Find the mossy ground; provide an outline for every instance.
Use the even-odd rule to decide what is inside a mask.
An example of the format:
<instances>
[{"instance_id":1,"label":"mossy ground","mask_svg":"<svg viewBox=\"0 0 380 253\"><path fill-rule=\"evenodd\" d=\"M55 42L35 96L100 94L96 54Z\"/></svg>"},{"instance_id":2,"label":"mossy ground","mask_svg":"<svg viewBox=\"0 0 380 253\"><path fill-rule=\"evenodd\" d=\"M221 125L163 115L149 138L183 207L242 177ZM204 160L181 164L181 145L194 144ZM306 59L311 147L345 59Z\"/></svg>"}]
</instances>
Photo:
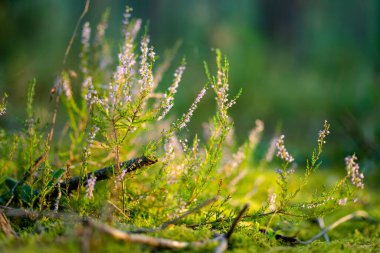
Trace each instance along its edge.
<instances>
[{"instance_id":1,"label":"mossy ground","mask_svg":"<svg viewBox=\"0 0 380 253\"><path fill-rule=\"evenodd\" d=\"M323 237L308 245L293 245L288 242L275 238L277 234L296 237L303 240L309 239L320 231L318 224L312 220L299 221L290 219L284 220L276 217L271 223L270 228L266 234L258 229L263 228L268 220L262 219L260 224L251 219L242 219L229 241L228 252L380 252L380 225L363 220L351 220L339 226L328 233L331 242L326 242ZM81 222L68 219L56 220L43 218L21 229L14 224L26 224L16 220L11 220L15 230L19 232L20 238L16 239L2 237L0 241L0 252L58 252L172 252L172 249L160 249L138 244L120 241L93 229L82 226ZM171 225L164 230L148 234L157 237L181 241L194 241L212 238L215 233L225 233L231 224L230 219L219 223L205 225L195 228L190 228L185 225L196 223L199 219L200 213L195 213L185 218L177 225ZM362 195L362 201L358 204L349 204L342 209L326 215L325 222L327 226L345 215L359 209L368 211L369 215L377 220L380 216L380 204L376 197L376 193L369 190ZM243 193L252 190L247 186L252 186L252 181L259 174L271 180L272 172L263 169L260 173L256 172L249 173L243 181L248 181L242 184L230 201L238 205L246 200ZM327 171L320 171L310 184L309 193L314 189L319 188L331 173ZM193 249L173 250L177 252L210 252L215 247L214 243L202 248ZM255 198L251 198L251 209L255 208L255 200L264 199L263 195L266 190L258 191ZM119 224L114 222L114 226L128 231L131 227L121 220ZM155 220L146 220L140 224L157 224Z\"/></svg>"}]
</instances>

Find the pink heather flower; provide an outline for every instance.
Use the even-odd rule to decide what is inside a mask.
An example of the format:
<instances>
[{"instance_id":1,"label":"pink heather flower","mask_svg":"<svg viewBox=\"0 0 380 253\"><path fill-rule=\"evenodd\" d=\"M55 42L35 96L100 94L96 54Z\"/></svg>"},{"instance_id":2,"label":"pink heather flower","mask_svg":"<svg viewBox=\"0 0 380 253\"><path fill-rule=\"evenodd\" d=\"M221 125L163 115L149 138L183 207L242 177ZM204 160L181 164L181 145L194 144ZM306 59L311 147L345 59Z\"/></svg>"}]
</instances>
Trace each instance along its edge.
<instances>
[{"instance_id":1,"label":"pink heather flower","mask_svg":"<svg viewBox=\"0 0 380 253\"><path fill-rule=\"evenodd\" d=\"M277 196L276 193L273 192L269 194L268 201L268 209L273 212L274 211L276 210L276 200Z\"/></svg>"},{"instance_id":2,"label":"pink heather flower","mask_svg":"<svg viewBox=\"0 0 380 253\"><path fill-rule=\"evenodd\" d=\"M294 161L294 158L290 155L286 149L284 144L284 140L285 136L283 135L281 135L279 139L278 137L276 144L277 150L277 156L286 162L290 163Z\"/></svg>"},{"instance_id":3,"label":"pink heather flower","mask_svg":"<svg viewBox=\"0 0 380 253\"><path fill-rule=\"evenodd\" d=\"M95 39L96 43L100 43L104 37L105 36L105 32L108 26L107 22L102 22L97 25L97 32L96 37Z\"/></svg>"},{"instance_id":4,"label":"pink heather flower","mask_svg":"<svg viewBox=\"0 0 380 253\"><path fill-rule=\"evenodd\" d=\"M126 104L132 101L132 98L130 94L131 90L131 86L130 82L126 82L129 77L133 75L134 71L134 67L136 64L136 58L134 52L134 41L137 34L140 29L141 25L141 20L139 19L132 24L131 30L129 26L126 26L124 31L125 33L125 41L120 53L118 55L119 63L113 75L113 82L111 83L109 88L110 92L110 105L115 106L118 99L121 104ZM125 15L125 24L129 24L128 20L130 16L131 9L127 7ZM121 84L121 91L120 91L122 98L117 98L120 87Z\"/></svg>"},{"instance_id":5,"label":"pink heather flower","mask_svg":"<svg viewBox=\"0 0 380 253\"><path fill-rule=\"evenodd\" d=\"M345 206L347 203L347 198L342 198L344 199L339 199L338 201L338 205L343 206Z\"/></svg>"},{"instance_id":6,"label":"pink heather flower","mask_svg":"<svg viewBox=\"0 0 380 253\"><path fill-rule=\"evenodd\" d=\"M360 173L359 170L360 169L358 163L356 162L357 158L355 154L351 155L353 156L349 156L345 158L346 168L348 177L351 178L351 183L358 188L364 189L364 182L363 184L364 177L363 173Z\"/></svg>"},{"instance_id":7,"label":"pink heather flower","mask_svg":"<svg viewBox=\"0 0 380 253\"><path fill-rule=\"evenodd\" d=\"M134 41L135 38L137 34L141 27L141 21L139 18L135 23L133 27L131 32L127 31L126 30L125 39L125 43L123 46L121 51L118 56L119 60L119 65L118 65L115 73L114 74L114 81L120 83L121 83L124 77L129 75L133 72L133 67L136 63L135 58L135 54L133 53Z\"/></svg>"},{"instance_id":8,"label":"pink heather flower","mask_svg":"<svg viewBox=\"0 0 380 253\"><path fill-rule=\"evenodd\" d=\"M109 107L113 108L116 107L118 98L119 83L118 82L114 83L111 82L109 85Z\"/></svg>"},{"instance_id":9,"label":"pink heather flower","mask_svg":"<svg viewBox=\"0 0 380 253\"><path fill-rule=\"evenodd\" d=\"M185 167L185 164L183 163L179 163L181 164L175 165L170 167L170 170L166 173L168 173L168 179L167 183L169 184L173 184L177 182L178 182L178 178L181 174Z\"/></svg>"},{"instance_id":10,"label":"pink heather flower","mask_svg":"<svg viewBox=\"0 0 380 253\"><path fill-rule=\"evenodd\" d=\"M65 94L67 98L72 98L72 92L70 83L68 79L67 78L63 78L62 81L62 87Z\"/></svg>"},{"instance_id":11,"label":"pink heather flower","mask_svg":"<svg viewBox=\"0 0 380 253\"><path fill-rule=\"evenodd\" d=\"M140 159L136 162L138 163L133 164L130 166L128 166L126 168L124 164L124 168L121 172L117 177L117 179L119 182L123 181L125 176L128 171L131 171L135 169L137 165L137 164L141 163L141 159ZM123 167L123 164L122 163L120 167Z\"/></svg>"},{"instance_id":12,"label":"pink heather flower","mask_svg":"<svg viewBox=\"0 0 380 253\"><path fill-rule=\"evenodd\" d=\"M284 174L284 170L277 168L275 168L275 172L278 174L280 179L285 176L288 175L294 174L295 172L295 167L297 166L294 166L288 170L286 170L286 174Z\"/></svg>"},{"instance_id":13,"label":"pink heather flower","mask_svg":"<svg viewBox=\"0 0 380 253\"><path fill-rule=\"evenodd\" d=\"M183 73L185 70L185 64L183 64L178 68L177 68L174 74L174 80L172 84L168 89L168 94L164 94L165 98L163 106L163 111L161 115L159 116L157 120L162 120L167 114L173 106L174 104L174 100L173 96L176 94L178 86L181 80Z\"/></svg>"},{"instance_id":14,"label":"pink heather flower","mask_svg":"<svg viewBox=\"0 0 380 253\"><path fill-rule=\"evenodd\" d=\"M330 133L329 128L330 126L326 119L325 121L324 123L324 127L323 130L319 131L318 144L319 145L321 145L327 142L325 140L326 138L329 134Z\"/></svg>"},{"instance_id":15,"label":"pink heather flower","mask_svg":"<svg viewBox=\"0 0 380 253\"><path fill-rule=\"evenodd\" d=\"M268 162L272 161L276 148L276 145L278 137L276 136L271 139L270 144L265 157L266 161Z\"/></svg>"},{"instance_id":16,"label":"pink heather flower","mask_svg":"<svg viewBox=\"0 0 380 253\"><path fill-rule=\"evenodd\" d=\"M90 40L91 30L89 22L86 22L83 27L82 34L81 42L86 52L89 48Z\"/></svg>"},{"instance_id":17,"label":"pink heather flower","mask_svg":"<svg viewBox=\"0 0 380 253\"><path fill-rule=\"evenodd\" d=\"M93 126L90 132L89 132L86 142L87 140L87 145L83 148L85 159L86 159L91 155L91 151L90 149L92 146L97 133L99 130L100 129L96 126Z\"/></svg>"},{"instance_id":18,"label":"pink heather flower","mask_svg":"<svg viewBox=\"0 0 380 253\"><path fill-rule=\"evenodd\" d=\"M191 106L187 114L184 114L183 117L182 121L179 126L179 130L180 129L184 128L187 124L188 123L189 123L192 116L194 112L198 105L198 104L205 94L206 92L206 88L203 88L197 96L195 100Z\"/></svg>"},{"instance_id":19,"label":"pink heather flower","mask_svg":"<svg viewBox=\"0 0 380 253\"><path fill-rule=\"evenodd\" d=\"M131 13L133 10L134 9L128 6L127 5L124 13L123 16L124 17L123 22L124 25L128 25L129 24L130 16L131 18Z\"/></svg>"},{"instance_id":20,"label":"pink heather flower","mask_svg":"<svg viewBox=\"0 0 380 253\"><path fill-rule=\"evenodd\" d=\"M137 37L136 36L139 31L141 27L142 21L141 19L137 19L134 24L130 33L130 39L133 40Z\"/></svg>"},{"instance_id":21,"label":"pink heather flower","mask_svg":"<svg viewBox=\"0 0 380 253\"><path fill-rule=\"evenodd\" d=\"M167 162L168 162L175 158L173 157L175 156L174 149L173 138L170 138L165 140L164 149L165 152L164 163Z\"/></svg>"},{"instance_id":22,"label":"pink heather flower","mask_svg":"<svg viewBox=\"0 0 380 253\"><path fill-rule=\"evenodd\" d=\"M91 76L90 78L89 76L88 79L87 77L83 83L82 87L87 90L87 94L85 94L84 98L86 102L88 107L90 107L95 103L99 101L98 97L97 96L97 92L93 85Z\"/></svg>"},{"instance_id":23,"label":"pink heather flower","mask_svg":"<svg viewBox=\"0 0 380 253\"><path fill-rule=\"evenodd\" d=\"M93 143L97 133L99 131L99 127L95 126L94 125L90 132L87 139L88 146L91 147Z\"/></svg>"},{"instance_id":24,"label":"pink heather flower","mask_svg":"<svg viewBox=\"0 0 380 253\"><path fill-rule=\"evenodd\" d=\"M93 197L93 193L96 181L96 177L93 175L91 175L89 179L88 177L86 188L86 198L92 199Z\"/></svg>"},{"instance_id":25,"label":"pink heather flower","mask_svg":"<svg viewBox=\"0 0 380 253\"><path fill-rule=\"evenodd\" d=\"M150 63L148 58L150 53L149 52L153 50L149 48L149 41L150 43L149 37L144 37L141 42L140 51L141 49L140 63L140 67L139 72L141 76L141 80L140 78L139 83L141 85L141 89L140 87L141 92L149 92L153 87L153 76L151 68L151 64L155 60L150 58L151 63Z\"/></svg>"},{"instance_id":26,"label":"pink heather flower","mask_svg":"<svg viewBox=\"0 0 380 253\"><path fill-rule=\"evenodd\" d=\"M264 129L264 125L263 121L259 120L256 120L255 123L256 125L254 129L252 129L249 135L249 143L250 147L255 147L258 143L260 139L260 136Z\"/></svg>"},{"instance_id":27,"label":"pink heather flower","mask_svg":"<svg viewBox=\"0 0 380 253\"><path fill-rule=\"evenodd\" d=\"M231 168L231 172L235 169L244 161L245 157L244 149L242 145L238 150L237 152L232 155L232 159L230 163Z\"/></svg>"}]
</instances>

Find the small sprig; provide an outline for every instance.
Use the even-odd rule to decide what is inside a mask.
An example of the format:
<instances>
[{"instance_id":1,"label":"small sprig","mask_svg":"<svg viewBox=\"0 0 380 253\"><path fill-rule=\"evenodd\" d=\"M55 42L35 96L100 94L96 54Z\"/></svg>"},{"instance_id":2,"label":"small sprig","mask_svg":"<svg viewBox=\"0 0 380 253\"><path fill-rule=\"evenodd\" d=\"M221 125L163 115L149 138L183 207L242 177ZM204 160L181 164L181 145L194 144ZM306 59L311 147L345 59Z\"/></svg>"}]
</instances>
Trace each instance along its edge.
<instances>
[{"instance_id":1,"label":"small sprig","mask_svg":"<svg viewBox=\"0 0 380 253\"><path fill-rule=\"evenodd\" d=\"M88 177L86 188L86 198L92 199L94 197L93 194L94 189L96 181L96 176L93 175L93 173L89 179Z\"/></svg>"},{"instance_id":2,"label":"small sprig","mask_svg":"<svg viewBox=\"0 0 380 253\"><path fill-rule=\"evenodd\" d=\"M98 98L97 91L94 87L93 82L92 84L92 79L91 77L87 77L83 83L82 88L83 88L85 93L84 96L84 100L85 100L88 107L89 108L90 108L96 103L101 101Z\"/></svg>"},{"instance_id":3,"label":"small sprig","mask_svg":"<svg viewBox=\"0 0 380 253\"><path fill-rule=\"evenodd\" d=\"M320 159L323 149L323 145L326 143L326 139L327 137L330 133L329 128L330 130L330 125L326 119L324 123L323 129L319 131L317 142L317 148L313 150L312 156L311 157L311 161L307 160L307 166L306 172L305 179L310 176L311 173L317 169L320 165L321 164Z\"/></svg>"},{"instance_id":4,"label":"small sprig","mask_svg":"<svg viewBox=\"0 0 380 253\"><path fill-rule=\"evenodd\" d=\"M360 170L359 164L356 162L357 158L355 154L351 155L353 156L347 156L345 159L347 174L347 176L351 179L351 183L358 188L363 189L364 187L364 182L363 184L364 177L363 173L360 173L359 168Z\"/></svg>"},{"instance_id":5,"label":"small sprig","mask_svg":"<svg viewBox=\"0 0 380 253\"><path fill-rule=\"evenodd\" d=\"M81 70L84 75L88 75L89 71L89 58L90 44L91 30L89 22L86 22L83 26L82 31L81 42L82 46L80 54L81 62Z\"/></svg>"},{"instance_id":6,"label":"small sprig","mask_svg":"<svg viewBox=\"0 0 380 253\"><path fill-rule=\"evenodd\" d=\"M174 74L174 80L172 84L168 89L168 91L164 96L164 100L162 104L161 105L162 111L161 115L157 118L158 121L162 120L167 114L170 111L174 104L174 96L177 92L177 89L180 82L183 74L186 68L186 64L184 60L183 63L177 69Z\"/></svg>"},{"instance_id":7,"label":"small sprig","mask_svg":"<svg viewBox=\"0 0 380 253\"><path fill-rule=\"evenodd\" d=\"M289 153L286 149L284 142L285 135L281 135L277 140L276 143L277 153L277 157L281 158L284 161L288 163L290 163L294 161L294 159Z\"/></svg>"},{"instance_id":8,"label":"small sprig","mask_svg":"<svg viewBox=\"0 0 380 253\"><path fill-rule=\"evenodd\" d=\"M185 128L188 123L189 123L192 116L194 112L198 106L199 103L205 94L207 89L205 86L199 93L196 98L192 105L191 106L189 110L186 114L184 114L179 124L179 129Z\"/></svg>"},{"instance_id":9,"label":"small sprig","mask_svg":"<svg viewBox=\"0 0 380 253\"><path fill-rule=\"evenodd\" d=\"M330 126L327 120L325 120L323 128L324 129L319 131L318 144L318 148L319 146L323 147L321 146L326 143L326 138L330 133L329 129L330 127Z\"/></svg>"},{"instance_id":10,"label":"small sprig","mask_svg":"<svg viewBox=\"0 0 380 253\"><path fill-rule=\"evenodd\" d=\"M84 50L88 51L90 46L90 40L91 30L89 22L86 22L83 27L82 34L81 42L84 48Z\"/></svg>"}]
</instances>

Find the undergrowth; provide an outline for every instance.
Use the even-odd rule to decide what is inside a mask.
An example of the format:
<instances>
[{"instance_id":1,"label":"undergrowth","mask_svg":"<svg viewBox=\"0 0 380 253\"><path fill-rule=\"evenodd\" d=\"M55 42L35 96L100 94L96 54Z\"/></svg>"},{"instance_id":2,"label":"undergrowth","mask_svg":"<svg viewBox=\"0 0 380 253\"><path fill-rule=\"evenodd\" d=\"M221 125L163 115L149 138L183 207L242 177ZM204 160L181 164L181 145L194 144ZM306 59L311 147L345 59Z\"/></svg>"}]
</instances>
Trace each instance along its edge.
<instances>
[{"instance_id":1,"label":"undergrowth","mask_svg":"<svg viewBox=\"0 0 380 253\"><path fill-rule=\"evenodd\" d=\"M57 77L51 92L51 122L40 122L33 110L36 80L32 80L29 84L26 106L27 116L21 131L0 130L0 196L1 210L11 218L11 224L23 246L4 238L1 247L27 251L42 244L42 252L57 244L56 250L107 251L111 250L151 251L152 247L131 243L120 243L85 225L79 217L90 217L127 232L146 233L155 237L189 242L213 237L215 233L226 233L243 205L248 202L250 209L239 220L237 231L228 242L231 250L274 250L282 245L294 244L310 238L321 230L310 221L336 215L336 211L358 208L366 201L361 199L364 185L355 154L346 158L345 175L334 182L322 182L327 176L317 177L322 164L321 155L330 131L330 124L325 121L316 139L316 146L304 166L295 164L295 159L286 148L284 135L275 136L269 146L266 157L252 160L264 129L264 123L258 119L243 145L236 145L229 109L235 104L240 94L229 95L228 59L215 49L216 67L210 67L205 63L205 82L194 101L180 118L171 113L177 90L186 68L186 62L184 58L173 74L173 81L169 84L159 84L173 57L159 59L150 43L149 34L141 32L142 20L131 18L131 9L127 8L124 16L123 27L124 40L114 65L109 41L105 35L109 11L105 12L100 23L94 28L87 21L82 28L80 63L76 70L63 69ZM202 105L202 99L206 93L212 93L215 99L215 114L204 124L204 133L192 133L186 128L193 115ZM56 126L56 117L61 117L60 103L69 117L62 127ZM6 111L6 94L0 105L0 117L12 117ZM350 247L348 242L341 243L338 237L331 247L341 248ZM207 251L215 248L215 242L200 248ZM358 233L364 236L371 232L355 230L346 233ZM325 243L318 242L317 247L323 249ZM373 233L379 233L378 228L370 227ZM137 157L132 163L122 163ZM274 156L278 158L276 162L270 162ZM102 175L100 169L108 167ZM30 210L33 215L21 211Z\"/></svg>"}]
</instances>

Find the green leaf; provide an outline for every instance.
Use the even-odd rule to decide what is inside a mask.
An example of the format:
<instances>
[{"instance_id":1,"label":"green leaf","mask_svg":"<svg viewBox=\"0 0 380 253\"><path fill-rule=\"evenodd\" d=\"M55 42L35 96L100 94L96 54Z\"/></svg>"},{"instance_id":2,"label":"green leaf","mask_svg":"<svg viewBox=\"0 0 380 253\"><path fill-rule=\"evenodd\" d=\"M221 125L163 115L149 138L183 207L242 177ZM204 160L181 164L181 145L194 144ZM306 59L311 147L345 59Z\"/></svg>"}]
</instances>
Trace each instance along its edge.
<instances>
[{"instance_id":1,"label":"green leaf","mask_svg":"<svg viewBox=\"0 0 380 253\"><path fill-rule=\"evenodd\" d=\"M57 180L65 173L65 169L61 168L59 169L54 172L52 178L53 176L53 179Z\"/></svg>"},{"instance_id":2,"label":"green leaf","mask_svg":"<svg viewBox=\"0 0 380 253\"><path fill-rule=\"evenodd\" d=\"M20 196L22 201L26 203L30 203L33 197L34 196L33 191L31 187L27 185L23 185L20 187L19 196Z\"/></svg>"},{"instance_id":3,"label":"green leaf","mask_svg":"<svg viewBox=\"0 0 380 253\"><path fill-rule=\"evenodd\" d=\"M10 190L13 189L18 182L16 179L10 177L6 177L5 182L6 185Z\"/></svg>"}]
</instances>

